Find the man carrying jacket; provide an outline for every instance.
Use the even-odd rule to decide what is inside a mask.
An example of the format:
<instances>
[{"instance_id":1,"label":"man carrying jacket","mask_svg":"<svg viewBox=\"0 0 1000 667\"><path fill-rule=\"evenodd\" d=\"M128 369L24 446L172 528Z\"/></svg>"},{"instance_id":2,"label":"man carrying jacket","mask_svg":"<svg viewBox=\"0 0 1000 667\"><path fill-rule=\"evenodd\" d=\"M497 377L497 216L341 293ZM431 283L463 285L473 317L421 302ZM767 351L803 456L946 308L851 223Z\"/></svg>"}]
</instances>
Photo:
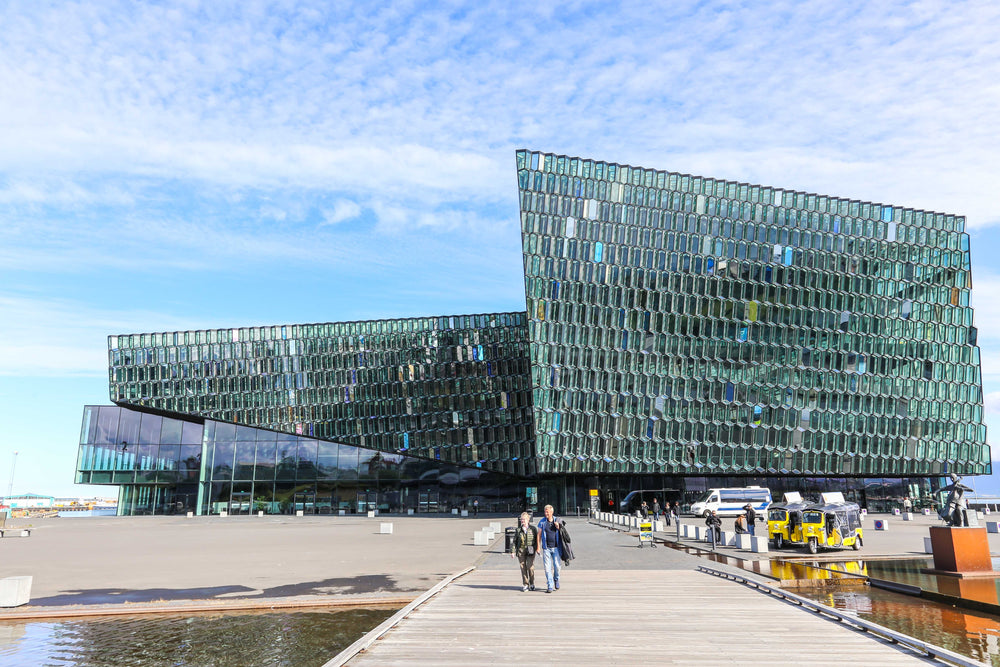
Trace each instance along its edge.
<instances>
[{"instance_id":1,"label":"man carrying jacket","mask_svg":"<svg viewBox=\"0 0 1000 667\"><path fill-rule=\"evenodd\" d=\"M552 505L545 505L544 510L544 517L537 524L539 545L541 551L547 586L546 594L559 589L560 567L560 544L561 540L560 533L561 522L554 517L554 510Z\"/></svg>"}]
</instances>

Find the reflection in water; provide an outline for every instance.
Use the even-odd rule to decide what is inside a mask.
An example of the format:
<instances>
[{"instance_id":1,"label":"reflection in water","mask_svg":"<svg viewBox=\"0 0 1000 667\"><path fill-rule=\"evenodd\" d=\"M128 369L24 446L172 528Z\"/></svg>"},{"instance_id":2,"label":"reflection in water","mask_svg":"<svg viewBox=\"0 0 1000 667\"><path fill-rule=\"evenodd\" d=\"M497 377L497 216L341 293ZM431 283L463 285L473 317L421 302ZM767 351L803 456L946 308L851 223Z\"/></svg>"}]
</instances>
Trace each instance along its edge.
<instances>
[{"instance_id":1,"label":"reflection in water","mask_svg":"<svg viewBox=\"0 0 1000 667\"><path fill-rule=\"evenodd\" d=\"M951 576L930 574L922 571L933 567L933 559L927 558L872 561L868 563L870 577L916 586L922 589L939 593L996 605L1000 599L1000 578L989 577L961 578ZM994 569L1000 571L998 564L994 558Z\"/></svg>"},{"instance_id":2,"label":"reflection in water","mask_svg":"<svg viewBox=\"0 0 1000 667\"><path fill-rule=\"evenodd\" d=\"M863 592L836 589L826 592L815 589L807 591L796 591L799 595L818 601L838 609L855 613L860 617L886 627L987 663L1000 667L1000 618L993 616L959 609L920 598L914 598L870 587Z\"/></svg>"},{"instance_id":3,"label":"reflection in water","mask_svg":"<svg viewBox=\"0 0 1000 667\"><path fill-rule=\"evenodd\" d=\"M242 667L248 665L321 665L394 613L395 609L372 609L240 613L167 616L110 617L42 622L0 622L0 666L49 665L89 667L154 666Z\"/></svg>"}]
</instances>

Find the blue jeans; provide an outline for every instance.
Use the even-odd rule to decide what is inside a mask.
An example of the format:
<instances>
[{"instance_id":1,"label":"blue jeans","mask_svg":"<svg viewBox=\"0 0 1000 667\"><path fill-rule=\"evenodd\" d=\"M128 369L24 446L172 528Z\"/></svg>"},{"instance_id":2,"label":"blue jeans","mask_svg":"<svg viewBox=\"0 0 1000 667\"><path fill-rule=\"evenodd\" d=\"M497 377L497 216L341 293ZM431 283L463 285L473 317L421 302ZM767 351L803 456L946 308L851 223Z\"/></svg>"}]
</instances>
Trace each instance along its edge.
<instances>
[{"instance_id":1,"label":"blue jeans","mask_svg":"<svg viewBox=\"0 0 1000 667\"><path fill-rule=\"evenodd\" d=\"M755 536L755 527L753 523L750 523L748 526L749 534L753 536L754 534Z\"/></svg>"},{"instance_id":2,"label":"blue jeans","mask_svg":"<svg viewBox=\"0 0 1000 667\"><path fill-rule=\"evenodd\" d=\"M560 566L560 555L558 547L548 548L542 549L543 565L548 589L554 589L559 582Z\"/></svg>"}]
</instances>

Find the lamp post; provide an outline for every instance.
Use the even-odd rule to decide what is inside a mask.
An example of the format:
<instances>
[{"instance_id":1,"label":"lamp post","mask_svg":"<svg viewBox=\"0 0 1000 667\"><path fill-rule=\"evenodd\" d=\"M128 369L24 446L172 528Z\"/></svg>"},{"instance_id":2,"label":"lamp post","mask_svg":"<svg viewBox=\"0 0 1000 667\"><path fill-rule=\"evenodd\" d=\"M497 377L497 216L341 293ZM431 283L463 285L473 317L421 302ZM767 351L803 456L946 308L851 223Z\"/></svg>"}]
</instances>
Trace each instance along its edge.
<instances>
[{"instance_id":1,"label":"lamp post","mask_svg":"<svg viewBox=\"0 0 1000 667\"><path fill-rule=\"evenodd\" d=\"M14 479L14 475L16 467L16 461L19 451L14 451L13 454L12 465L10 474L8 490L7 497L7 501L8 507L10 504L10 498L12 494L12 491Z\"/></svg>"}]
</instances>

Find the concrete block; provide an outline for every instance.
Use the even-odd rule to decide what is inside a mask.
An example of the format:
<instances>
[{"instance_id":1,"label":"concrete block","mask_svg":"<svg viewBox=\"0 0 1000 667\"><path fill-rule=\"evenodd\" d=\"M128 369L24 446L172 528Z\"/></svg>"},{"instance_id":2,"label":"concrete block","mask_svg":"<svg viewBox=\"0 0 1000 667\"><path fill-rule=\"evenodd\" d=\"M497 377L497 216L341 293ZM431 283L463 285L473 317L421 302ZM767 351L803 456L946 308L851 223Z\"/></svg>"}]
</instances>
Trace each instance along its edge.
<instances>
[{"instance_id":1,"label":"concrete block","mask_svg":"<svg viewBox=\"0 0 1000 667\"><path fill-rule=\"evenodd\" d=\"M451 514L456 516L459 514L459 510L457 508L453 508L451 511Z\"/></svg>"},{"instance_id":2,"label":"concrete block","mask_svg":"<svg viewBox=\"0 0 1000 667\"><path fill-rule=\"evenodd\" d=\"M984 513L981 511L977 511L976 513L977 517L979 520L983 520L985 517Z\"/></svg>"},{"instance_id":3,"label":"concrete block","mask_svg":"<svg viewBox=\"0 0 1000 667\"><path fill-rule=\"evenodd\" d=\"M735 546L736 542L737 534L733 531L722 531L722 535L721 544L724 546Z\"/></svg>"},{"instance_id":4,"label":"concrete block","mask_svg":"<svg viewBox=\"0 0 1000 667\"><path fill-rule=\"evenodd\" d=\"M893 508L892 512L894 516L895 515L898 516L901 514L901 510L897 508Z\"/></svg>"},{"instance_id":5,"label":"concrete block","mask_svg":"<svg viewBox=\"0 0 1000 667\"><path fill-rule=\"evenodd\" d=\"M469 515L469 514L468 510L461 510L461 511L460 515L463 517L468 517Z\"/></svg>"},{"instance_id":6,"label":"concrete block","mask_svg":"<svg viewBox=\"0 0 1000 667\"><path fill-rule=\"evenodd\" d=\"M299 517L303 517L304 515L304 510L297 510L296 512L296 516ZM369 516L373 516L372 513L369 513Z\"/></svg>"},{"instance_id":7,"label":"concrete block","mask_svg":"<svg viewBox=\"0 0 1000 667\"><path fill-rule=\"evenodd\" d=\"M345 516L346 514L346 510L342 509L339 509L338 511L338 515L341 516Z\"/></svg>"},{"instance_id":8,"label":"concrete block","mask_svg":"<svg viewBox=\"0 0 1000 667\"><path fill-rule=\"evenodd\" d=\"M765 536L750 536L751 542L751 551L754 553L768 553L768 538Z\"/></svg>"},{"instance_id":9,"label":"concrete block","mask_svg":"<svg viewBox=\"0 0 1000 667\"><path fill-rule=\"evenodd\" d=\"M987 533L1000 533L1000 522L992 521L987 521L986 524Z\"/></svg>"},{"instance_id":10,"label":"concrete block","mask_svg":"<svg viewBox=\"0 0 1000 667\"><path fill-rule=\"evenodd\" d=\"M194 512L188 511L186 514L187 518L191 518L194 516Z\"/></svg>"},{"instance_id":11,"label":"concrete block","mask_svg":"<svg viewBox=\"0 0 1000 667\"><path fill-rule=\"evenodd\" d=\"M913 521L913 514L910 512L906 512L902 514L903 521Z\"/></svg>"},{"instance_id":12,"label":"concrete block","mask_svg":"<svg viewBox=\"0 0 1000 667\"><path fill-rule=\"evenodd\" d=\"M374 518L375 516L375 511L371 510L370 509L367 513L367 517L370 518Z\"/></svg>"},{"instance_id":13,"label":"concrete block","mask_svg":"<svg viewBox=\"0 0 1000 667\"><path fill-rule=\"evenodd\" d=\"M263 517L264 516L264 512L261 510L260 509L257 513L258 518L259 517Z\"/></svg>"},{"instance_id":14,"label":"concrete block","mask_svg":"<svg viewBox=\"0 0 1000 667\"><path fill-rule=\"evenodd\" d=\"M861 508L859 512L862 516L862 517L866 517L868 512L867 513L867 509L863 508Z\"/></svg>"},{"instance_id":15,"label":"concrete block","mask_svg":"<svg viewBox=\"0 0 1000 667\"><path fill-rule=\"evenodd\" d=\"M502 528L501 522L497 521L498 522L490 522L490 524L489 525L493 532L497 533L501 532Z\"/></svg>"},{"instance_id":16,"label":"concrete block","mask_svg":"<svg viewBox=\"0 0 1000 667\"><path fill-rule=\"evenodd\" d=\"M927 508L924 508L923 510L923 514L926 516L930 516L931 514L931 509Z\"/></svg>"},{"instance_id":17,"label":"concrete block","mask_svg":"<svg viewBox=\"0 0 1000 667\"><path fill-rule=\"evenodd\" d=\"M32 581L32 576L14 576L0 579L0 607L14 607L26 604L30 601L30 596Z\"/></svg>"},{"instance_id":18,"label":"concrete block","mask_svg":"<svg viewBox=\"0 0 1000 667\"><path fill-rule=\"evenodd\" d=\"M681 532L683 537L687 538L691 538L695 536L695 531L693 526L689 524L681 524Z\"/></svg>"},{"instance_id":19,"label":"concrete block","mask_svg":"<svg viewBox=\"0 0 1000 667\"><path fill-rule=\"evenodd\" d=\"M874 530L879 531L888 531L889 527L889 521L886 519L874 519Z\"/></svg>"},{"instance_id":20,"label":"concrete block","mask_svg":"<svg viewBox=\"0 0 1000 667\"><path fill-rule=\"evenodd\" d=\"M736 535L736 544L737 548L744 550L752 550L752 536L747 533L742 534Z\"/></svg>"},{"instance_id":21,"label":"concrete block","mask_svg":"<svg viewBox=\"0 0 1000 667\"><path fill-rule=\"evenodd\" d=\"M380 523L380 534L393 534L393 523L386 523L382 522L384 523Z\"/></svg>"},{"instance_id":22,"label":"concrete block","mask_svg":"<svg viewBox=\"0 0 1000 667\"><path fill-rule=\"evenodd\" d=\"M664 527L663 522L659 520L654 520L653 523L653 531L655 532L659 532L663 531Z\"/></svg>"},{"instance_id":23,"label":"concrete block","mask_svg":"<svg viewBox=\"0 0 1000 667\"><path fill-rule=\"evenodd\" d=\"M930 537L923 537L924 544L924 548L925 552L929 554L933 553L932 541Z\"/></svg>"},{"instance_id":24,"label":"concrete block","mask_svg":"<svg viewBox=\"0 0 1000 667\"><path fill-rule=\"evenodd\" d=\"M488 537L488 533L481 531L474 531L474 546L487 546L490 541Z\"/></svg>"},{"instance_id":25,"label":"concrete block","mask_svg":"<svg viewBox=\"0 0 1000 667\"><path fill-rule=\"evenodd\" d=\"M226 511L220 511L219 514L220 517L226 517L228 516L228 512Z\"/></svg>"},{"instance_id":26,"label":"concrete block","mask_svg":"<svg viewBox=\"0 0 1000 667\"><path fill-rule=\"evenodd\" d=\"M407 509L407 515L411 515L410 516L414 515L414 509L410 508L411 509Z\"/></svg>"}]
</instances>

